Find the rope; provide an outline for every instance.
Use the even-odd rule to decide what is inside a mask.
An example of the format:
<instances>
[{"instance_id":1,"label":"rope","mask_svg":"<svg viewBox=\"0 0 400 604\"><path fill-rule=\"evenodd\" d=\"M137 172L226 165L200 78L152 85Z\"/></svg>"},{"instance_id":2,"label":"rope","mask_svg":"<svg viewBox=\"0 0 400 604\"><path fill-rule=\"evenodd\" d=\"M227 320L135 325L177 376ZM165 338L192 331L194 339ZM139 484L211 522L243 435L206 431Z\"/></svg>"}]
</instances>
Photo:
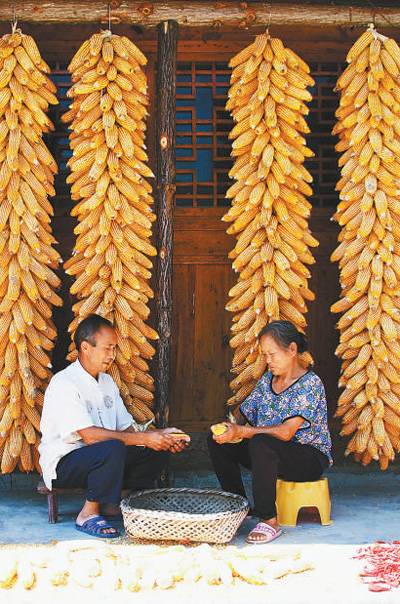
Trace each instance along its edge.
<instances>
[{"instance_id":1,"label":"rope","mask_svg":"<svg viewBox=\"0 0 400 604\"><path fill-rule=\"evenodd\" d=\"M12 16L11 25L13 34L16 32L18 23L16 16L16 5L17 4L13 3Z\"/></svg>"},{"instance_id":2,"label":"rope","mask_svg":"<svg viewBox=\"0 0 400 604\"><path fill-rule=\"evenodd\" d=\"M383 11L378 9L372 1L373 0L367 0L367 2L373 10L374 11L372 16L373 18L374 26L375 24L375 18L378 13L387 23L393 27L396 27L394 23L385 15Z\"/></svg>"}]
</instances>

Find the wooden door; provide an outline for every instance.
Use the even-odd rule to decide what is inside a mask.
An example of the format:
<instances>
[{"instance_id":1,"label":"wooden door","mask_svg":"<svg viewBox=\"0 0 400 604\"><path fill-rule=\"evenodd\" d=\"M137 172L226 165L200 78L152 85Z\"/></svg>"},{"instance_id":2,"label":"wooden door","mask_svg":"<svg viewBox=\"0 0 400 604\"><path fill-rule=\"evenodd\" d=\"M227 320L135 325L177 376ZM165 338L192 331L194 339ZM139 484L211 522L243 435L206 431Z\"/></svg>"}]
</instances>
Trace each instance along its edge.
<instances>
[{"instance_id":1,"label":"wooden door","mask_svg":"<svg viewBox=\"0 0 400 604\"><path fill-rule=\"evenodd\" d=\"M229 116L224 110L229 79L229 71L226 64L199 58L194 61L179 64L177 79L177 198L174 223L174 297L170 419L188 430L200 431L223 416L225 400L230 396L229 381L232 355L229 345L231 314L224 310L229 289L236 280L228 254L235 244L235 238L225 233L226 224L220 220L228 205L223 193L229 185L230 145L227 134L231 126ZM309 119L311 131L308 140L317 156L307 164L314 177L313 211L309 226L321 244L313 251L316 261L312 268L311 287L316 295L316 301L309 305L307 333L318 373L325 383L331 415L336 407L339 364L333 352L339 338L335 328L336 318L330 312L330 305L338 299L339 291L337 267L330 262L330 255L335 247L338 229L330 219L337 201L334 185L338 179L337 161L331 132L336 104L333 86L342 65L314 63L312 69L317 82Z\"/></svg>"},{"instance_id":2,"label":"wooden door","mask_svg":"<svg viewBox=\"0 0 400 604\"><path fill-rule=\"evenodd\" d=\"M172 368L171 385L171 421L179 421L186 429L201 430L209 426L211 420L223 418L225 401L229 394L228 382L231 359L231 351L228 343L230 318L224 308L228 296L228 292L234 281L234 276L226 253L230 243L220 219L222 212L218 210L204 214L204 210L195 210L191 213L177 211L175 217L175 239L173 289L174 294Z\"/></svg>"}]
</instances>

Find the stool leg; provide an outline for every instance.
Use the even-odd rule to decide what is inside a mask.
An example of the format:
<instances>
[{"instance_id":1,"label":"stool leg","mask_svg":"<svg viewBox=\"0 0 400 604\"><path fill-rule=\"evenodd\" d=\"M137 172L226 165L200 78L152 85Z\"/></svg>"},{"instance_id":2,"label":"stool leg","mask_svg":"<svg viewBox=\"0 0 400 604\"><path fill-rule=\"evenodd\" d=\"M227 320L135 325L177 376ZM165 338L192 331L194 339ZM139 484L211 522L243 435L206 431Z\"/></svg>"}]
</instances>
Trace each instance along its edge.
<instances>
[{"instance_id":1,"label":"stool leg","mask_svg":"<svg viewBox=\"0 0 400 604\"><path fill-rule=\"evenodd\" d=\"M57 495L54 491L50 491L47 496L48 506L48 519L49 523L57 523L58 519L58 512Z\"/></svg>"},{"instance_id":2,"label":"stool leg","mask_svg":"<svg viewBox=\"0 0 400 604\"><path fill-rule=\"evenodd\" d=\"M287 505L283 505L281 511L280 511L278 506L278 523L284 526L294 527L297 525L297 521L299 509L295 507Z\"/></svg>"},{"instance_id":3,"label":"stool leg","mask_svg":"<svg viewBox=\"0 0 400 604\"><path fill-rule=\"evenodd\" d=\"M319 512L321 523L321 525L328 525L332 524L332 521L330 515L330 503L326 503L328 504L322 504L318 506L317 507L317 508Z\"/></svg>"}]
</instances>

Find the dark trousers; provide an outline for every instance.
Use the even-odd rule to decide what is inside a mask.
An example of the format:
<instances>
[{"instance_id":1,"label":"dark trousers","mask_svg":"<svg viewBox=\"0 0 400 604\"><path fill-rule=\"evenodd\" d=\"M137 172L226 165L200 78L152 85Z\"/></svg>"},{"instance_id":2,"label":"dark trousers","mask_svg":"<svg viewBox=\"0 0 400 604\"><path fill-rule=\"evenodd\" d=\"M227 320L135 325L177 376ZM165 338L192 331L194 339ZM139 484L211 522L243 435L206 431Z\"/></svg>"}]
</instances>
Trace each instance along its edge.
<instances>
[{"instance_id":1,"label":"dark trousers","mask_svg":"<svg viewBox=\"0 0 400 604\"><path fill-rule=\"evenodd\" d=\"M240 465L252 470L252 482L254 502L254 513L265 520L276 516L276 482L278 477L288 481L303 482L318 480L327 464L327 458L314 447L297 443L292 441L282 441L268 435L258 434L237 444L217 444L210 434L208 440L209 450L214 469L223 490L241 495L246 496L241 474Z\"/></svg>"},{"instance_id":2,"label":"dark trousers","mask_svg":"<svg viewBox=\"0 0 400 604\"><path fill-rule=\"evenodd\" d=\"M109 440L77 449L64 456L58 463L56 470L57 474L57 480L53 480L53 486L60 488L83 488L87 490L86 500L102 503L119 503L122 488L151 488L155 480L166 466L169 453L164 451L158 452L145 447L127 446L119 440Z\"/></svg>"}]
</instances>

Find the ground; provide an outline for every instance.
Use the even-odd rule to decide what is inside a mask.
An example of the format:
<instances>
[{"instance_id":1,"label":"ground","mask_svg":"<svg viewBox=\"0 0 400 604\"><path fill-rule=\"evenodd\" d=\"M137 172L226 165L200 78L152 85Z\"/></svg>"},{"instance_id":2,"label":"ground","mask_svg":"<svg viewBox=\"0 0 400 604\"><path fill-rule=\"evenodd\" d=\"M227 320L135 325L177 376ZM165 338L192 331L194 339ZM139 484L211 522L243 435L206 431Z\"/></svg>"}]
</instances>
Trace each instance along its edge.
<instances>
[{"instance_id":1,"label":"ground","mask_svg":"<svg viewBox=\"0 0 400 604\"><path fill-rule=\"evenodd\" d=\"M192 588L181 586L168 591L131 594L116 592L111 596L115 602L127 602L134 598L137 603L152 602L175 603L177 598L190 598L191 604L207 599L207 604L214 602L220 603L221 597L229 598L230 604L241 603L251 599L252 603L274 603L307 604L323 600L325 604L370 604L388 604L400 602L400 588L385 593L370 593L357 577L363 563L353 558L359 546L379 540L392 541L400 538L400 474L398 467L385 473L362 471L353 472L345 469L335 469L327 473L331 491L333 524L324 528L320 525L316 516L312 514L302 514L297 528L286 528L282 537L269 547L283 551L294 549L300 552L303 559L311 562L316 570L274 581L265 587L243 584L228 588L220 586L196 586ZM0 493L0 542L5 543L22 543L35 544L86 538L74 530L73 521L80 504L80 495L59 496L60 520L56 525L47 524L47 509L45 497L36 494L28 483L14 478L13 488L8 488L11 480L4 479ZM178 472L175 477L175 486L217 487L214 476L207 472ZM0 603L6 594L8 602L34 602L34 592L26 594L0 591ZM242 548L245 543L245 536L255 523L255 519L248 519L241 526L233 543ZM87 590L85 594L85 601L106 602L105 594L92 594ZM71 594L62 588L57 588L57 602L67 601ZM245 486L249 486L248 475Z\"/></svg>"}]
</instances>

